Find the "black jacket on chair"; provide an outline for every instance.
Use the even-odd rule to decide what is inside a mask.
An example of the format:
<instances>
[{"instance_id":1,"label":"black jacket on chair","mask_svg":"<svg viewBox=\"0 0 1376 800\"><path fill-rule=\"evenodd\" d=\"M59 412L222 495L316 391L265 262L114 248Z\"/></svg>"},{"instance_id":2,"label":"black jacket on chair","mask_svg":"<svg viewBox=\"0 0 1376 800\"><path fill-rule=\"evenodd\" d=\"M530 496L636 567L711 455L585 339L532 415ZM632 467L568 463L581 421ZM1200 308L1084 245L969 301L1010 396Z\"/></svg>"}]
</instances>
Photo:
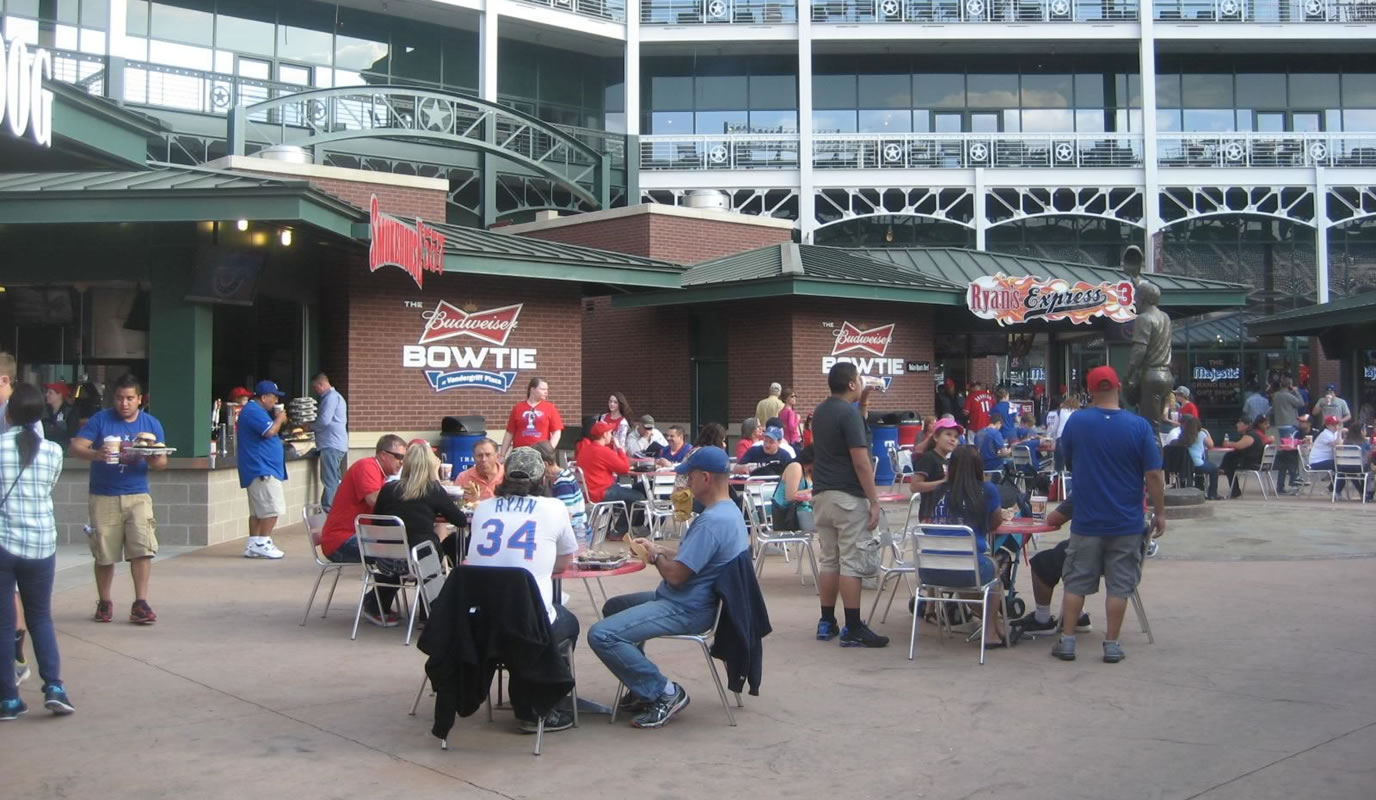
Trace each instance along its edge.
<instances>
[{"instance_id":1,"label":"black jacket on chair","mask_svg":"<svg viewBox=\"0 0 1376 800\"><path fill-rule=\"evenodd\" d=\"M741 692L748 680L750 696L758 696L762 676L763 638L772 632L764 599L759 587L748 547L728 565L717 578L713 587L722 604L722 612L711 649L712 656L725 662L729 689L734 692Z\"/></svg>"},{"instance_id":2,"label":"black jacket on chair","mask_svg":"<svg viewBox=\"0 0 1376 800\"><path fill-rule=\"evenodd\" d=\"M492 678L499 664L517 676L529 696L521 698L543 717L575 686L572 676L552 637L546 611L533 575L521 568L460 566L451 572L437 601L431 606L430 617L417 646L429 656L425 669L436 695L433 735L446 739L456 715L468 717L486 701Z\"/></svg>"}]
</instances>

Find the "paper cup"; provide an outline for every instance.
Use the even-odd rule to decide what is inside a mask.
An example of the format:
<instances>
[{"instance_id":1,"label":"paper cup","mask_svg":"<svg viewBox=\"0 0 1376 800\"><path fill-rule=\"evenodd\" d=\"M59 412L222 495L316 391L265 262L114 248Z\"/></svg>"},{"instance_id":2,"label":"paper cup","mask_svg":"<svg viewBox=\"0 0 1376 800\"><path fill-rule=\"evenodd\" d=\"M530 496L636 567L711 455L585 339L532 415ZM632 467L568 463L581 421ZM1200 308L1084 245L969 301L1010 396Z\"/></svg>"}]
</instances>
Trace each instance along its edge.
<instances>
[{"instance_id":1,"label":"paper cup","mask_svg":"<svg viewBox=\"0 0 1376 800\"><path fill-rule=\"evenodd\" d=\"M452 474L452 465L448 463L441 463L439 466L439 477L441 481L450 481Z\"/></svg>"},{"instance_id":2,"label":"paper cup","mask_svg":"<svg viewBox=\"0 0 1376 800\"><path fill-rule=\"evenodd\" d=\"M1033 495L1030 499L1030 504L1033 518L1037 520L1044 520L1046 516L1048 499L1044 496Z\"/></svg>"},{"instance_id":3,"label":"paper cup","mask_svg":"<svg viewBox=\"0 0 1376 800\"><path fill-rule=\"evenodd\" d=\"M105 454L105 463L114 465L119 463L121 447L121 438L117 436L108 436L103 439L103 450Z\"/></svg>"}]
</instances>

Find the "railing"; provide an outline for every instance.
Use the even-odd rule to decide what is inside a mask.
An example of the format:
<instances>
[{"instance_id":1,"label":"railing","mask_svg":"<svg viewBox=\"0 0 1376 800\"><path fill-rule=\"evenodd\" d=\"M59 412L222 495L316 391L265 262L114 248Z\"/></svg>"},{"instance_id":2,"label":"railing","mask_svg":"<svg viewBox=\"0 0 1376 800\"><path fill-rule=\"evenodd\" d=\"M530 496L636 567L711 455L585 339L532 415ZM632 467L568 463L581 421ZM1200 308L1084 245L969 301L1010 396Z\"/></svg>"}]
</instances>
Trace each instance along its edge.
<instances>
[{"instance_id":1,"label":"railing","mask_svg":"<svg viewBox=\"0 0 1376 800\"><path fill-rule=\"evenodd\" d=\"M731 23L740 24L789 24L797 22L797 7L794 0L642 0L641 11L641 23L653 25L686 25Z\"/></svg>"},{"instance_id":2,"label":"railing","mask_svg":"<svg viewBox=\"0 0 1376 800\"><path fill-rule=\"evenodd\" d=\"M819 169L992 168L1095 168L1140 167L1143 163L1142 137L1138 135L1107 133L1083 134L968 134L827 134L814 136L813 163Z\"/></svg>"},{"instance_id":3,"label":"railing","mask_svg":"<svg viewBox=\"0 0 1376 800\"><path fill-rule=\"evenodd\" d=\"M1201 21L1265 23L1325 23L1376 22L1376 0L1154 0L1153 11L1155 19L1165 22L1180 21L1196 22Z\"/></svg>"},{"instance_id":4,"label":"railing","mask_svg":"<svg viewBox=\"0 0 1376 800\"><path fill-rule=\"evenodd\" d=\"M625 10L623 0L519 0L519 2L534 5L547 7L587 17L618 22L625 22Z\"/></svg>"},{"instance_id":5,"label":"railing","mask_svg":"<svg viewBox=\"0 0 1376 800\"><path fill-rule=\"evenodd\" d=\"M1139 14L1139 0L812 0L812 20L819 23L913 23L924 24L1136 21Z\"/></svg>"},{"instance_id":6,"label":"railing","mask_svg":"<svg viewBox=\"0 0 1376 800\"><path fill-rule=\"evenodd\" d=\"M797 169L799 165L799 143L797 134L732 134L728 135L696 135L688 136L652 135L640 137L640 162L642 170L698 170Z\"/></svg>"},{"instance_id":7,"label":"railing","mask_svg":"<svg viewBox=\"0 0 1376 800\"><path fill-rule=\"evenodd\" d=\"M1376 134L1224 133L1220 134L1160 134L1157 138L1158 164L1163 167L1217 167L1230 168L1265 167L1376 167Z\"/></svg>"}]
</instances>

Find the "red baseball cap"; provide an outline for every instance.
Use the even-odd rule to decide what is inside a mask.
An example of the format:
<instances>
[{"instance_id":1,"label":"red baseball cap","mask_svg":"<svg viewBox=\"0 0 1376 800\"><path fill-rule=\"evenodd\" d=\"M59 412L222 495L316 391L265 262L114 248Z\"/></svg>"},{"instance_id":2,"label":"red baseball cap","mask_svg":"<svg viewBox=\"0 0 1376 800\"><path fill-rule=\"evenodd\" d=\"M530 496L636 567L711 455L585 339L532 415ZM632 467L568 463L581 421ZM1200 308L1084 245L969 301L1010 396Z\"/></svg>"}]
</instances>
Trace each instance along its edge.
<instances>
[{"instance_id":1,"label":"red baseball cap","mask_svg":"<svg viewBox=\"0 0 1376 800\"><path fill-rule=\"evenodd\" d=\"M63 397L67 397L70 393L70 387L64 382L55 382L44 385L44 390L51 390Z\"/></svg>"},{"instance_id":2,"label":"red baseball cap","mask_svg":"<svg viewBox=\"0 0 1376 800\"><path fill-rule=\"evenodd\" d=\"M235 386L230 392L228 397L232 400L242 398L253 397L253 393L246 388L241 386Z\"/></svg>"},{"instance_id":3,"label":"red baseball cap","mask_svg":"<svg viewBox=\"0 0 1376 800\"><path fill-rule=\"evenodd\" d=\"M592 426L589 432L590 438L597 439L609 432L615 430L615 426L609 422L603 421L599 421Z\"/></svg>"},{"instance_id":4,"label":"red baseball cap","mask_svg":"<svg viewBox=\"0 0 1376 800\"><path fill-rule=\"evenodd\" d=\"M1102 365L1092 369L1088 374L1087 385L1090 391L1103 391L1102 385L1108 382L1110 389L1119 389L1121 385L1118 374L1111 366Z\"/></svg>"},{"instance_id":5,"label":"red baseball cap","mask_svg":"<svg viewBox=\"0 0 1376 800\"><path fill-rule=\"evenodd\" d=\"M1324 426L1327 427L1340 424L1340 420L1335 416L1329 415L1324 417Z\"/></svg>"}]
</instances>

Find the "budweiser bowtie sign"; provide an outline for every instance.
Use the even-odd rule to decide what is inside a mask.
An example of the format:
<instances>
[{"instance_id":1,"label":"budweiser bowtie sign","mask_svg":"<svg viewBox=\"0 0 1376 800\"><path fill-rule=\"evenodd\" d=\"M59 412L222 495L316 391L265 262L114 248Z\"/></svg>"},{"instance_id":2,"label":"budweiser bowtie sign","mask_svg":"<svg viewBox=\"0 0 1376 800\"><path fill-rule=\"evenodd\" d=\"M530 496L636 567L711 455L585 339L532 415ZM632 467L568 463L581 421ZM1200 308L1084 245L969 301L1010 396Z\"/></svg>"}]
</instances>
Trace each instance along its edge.
<instances>
[{"instance_id":1,"label":"budweiser bowtie sign","mask_svg":"<svg viewBox=\"0 0 1376 800\"><path fill-rule=\"evenodd\" d=\"M993 276L980 276L970 283L967 292L967 307L978 317L997 321L1002 326L1038 320L1055 321L1068 319L1075 324L1087 324L1094 316L1103 316L1118 322L1135 320L1135 287L1128 280L1093 284L1082 281L1071 283L1062 279L1048 280L1036 277L1010 277L1000 273Z\"/></svg>"},{"instance_id":2,"label":"budweiser bowtie sign","mask_svg":"<svg viewBox=\"0 0 1376 800\"><path fill-rule=\"evenodd\" d=\"M481 388L505 393L512 387L520 370L536 370L536 348L507 347L508 338L517 327L523 303L480 311L474 306L462 308L441 300L433 310L422 313L423 326L416 345L403 345L403 367L423 369L428 383L438 392L461 388ZM468 336L484 345L477 347L435 343Z\"/></svg>"},{"instance_id":3,"label":"budweiser bowtie sign","mask_svg":"<svg viewBox=\"0 0 1376 800\"><path fill-rule=\"evenodd\" d=\"M414 227L380 211L378 197L373 195L370 201L370 230L369 269L374 272L385 265L399 267L413 278L417 286L423 288L423 276L425 272L442 273L445 237L418 218Z\"/></svg>"},{"instance_id":4,"label":"budweiser bowtie sign","mask_svg":"<svg viewBox=\"0 0 1376 800\"><path fill-rule=\"evenodd\" d=\"M838 328L829 323L823 323L832 329L834 340L831 355L822 358L822 373L828 373L837 362L847 362L855 364L860 375L877 375L883 379L886 391L894 376L905 372L903 359L887 358L887 351L894 335L895 323L889 323L881 326L865 328L844 320Z\"/></svg>"}]
</instances>

